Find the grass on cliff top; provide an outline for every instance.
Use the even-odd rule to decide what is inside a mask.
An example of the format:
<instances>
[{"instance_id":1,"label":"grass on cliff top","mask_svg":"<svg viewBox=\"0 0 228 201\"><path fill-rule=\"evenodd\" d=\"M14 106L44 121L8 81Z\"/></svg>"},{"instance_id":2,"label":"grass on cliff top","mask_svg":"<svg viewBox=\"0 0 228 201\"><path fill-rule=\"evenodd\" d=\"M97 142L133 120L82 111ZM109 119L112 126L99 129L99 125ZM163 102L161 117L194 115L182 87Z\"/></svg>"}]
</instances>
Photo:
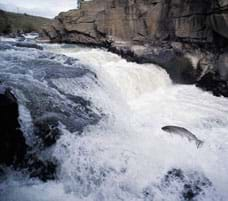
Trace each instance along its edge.
<instances>
[{"instance_id":1,"label":"grass on cliff top","mask_svg":"<svg viewBox=\"0 0 228 201\"><path fill-rule=\"evenodd\" d=\"M0 33L6 34L20 32L25 32L23 33L35 31L37 32L41 30L43 26L44 26L50 23L51 21L51 19L40 17L33 16L26 14L20 14L9 12L4 11L0 10Z\"/></svg>"}]
</instances>

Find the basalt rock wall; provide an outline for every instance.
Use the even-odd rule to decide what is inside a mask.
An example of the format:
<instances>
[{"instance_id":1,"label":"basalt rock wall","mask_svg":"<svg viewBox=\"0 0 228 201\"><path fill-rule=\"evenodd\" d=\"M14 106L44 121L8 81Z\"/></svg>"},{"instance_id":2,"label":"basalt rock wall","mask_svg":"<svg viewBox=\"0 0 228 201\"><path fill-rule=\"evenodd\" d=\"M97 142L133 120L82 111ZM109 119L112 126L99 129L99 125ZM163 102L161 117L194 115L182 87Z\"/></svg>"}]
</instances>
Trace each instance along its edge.
<instances>
[{"instance_id":1,"label":"basalt rock wall","mask_svg":"<svg viewBox=\"0 0 228 201\"><path fill-rule=\"evenodd\" d=\"M228 65L226 62L228 58L228 0L94 0L90 1L83 1L80 8L61 13L56 17L52 24L43 30L45 35L53 42L80 43L88 45L104 46L109 48L113 52L118 53L129 60L141 63L155 63L166 69L173 81L188 84L196 83L202 79L208 73L213 73L208 77L216 79L209 82L221 80L226 82L226 88L228 92Z\"/></svg>"},{"instance_id":2,"label":"basalt rock wall","mask_svg":"<svg viewBox=\"0 0 228 201\"><path fill-rule=\"evenodd\" d=\"M45 29L45 33L49 36L51 40L55 41L98 44L120 41L135 43L152 43L158 40L162 40L181 41L199 43L212 43L217 42L217 45L224 45L228 36L228 0L104 0L94 0L81 3L81 8L62 13L58 15L52 25Z\"/></svg>"}]
</instances>

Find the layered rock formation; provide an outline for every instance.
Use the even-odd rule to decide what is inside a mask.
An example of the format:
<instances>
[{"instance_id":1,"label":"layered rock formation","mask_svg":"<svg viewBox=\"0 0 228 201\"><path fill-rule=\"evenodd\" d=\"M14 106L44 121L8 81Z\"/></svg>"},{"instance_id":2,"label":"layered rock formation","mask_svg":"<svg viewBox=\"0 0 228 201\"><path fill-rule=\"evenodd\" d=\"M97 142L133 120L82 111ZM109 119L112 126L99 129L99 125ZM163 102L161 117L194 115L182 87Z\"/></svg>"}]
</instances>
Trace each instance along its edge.
<instances>
[{"instance_id":1,"label":"layered rock formation","mask_svg":"<svg viewBox=\"0 0 228 201\"><path fill-rule=\"evenodd\" d=\"M81 3L81 8L62 13L57 16L51 26L44 29L44 33L54 42L80 43L90 45L106 46L112 51L122 55L128 59L142 63L148 62L158 64L165 68L175 82L182 83L194 83L199 80L209 71L218 72L223 80L227 78L228 71L224 63L227 59L226 48L228 45L228 0L104 0L94 0ZM220 53L223 53L223 57L219 59Z\"/></svg>"},{"instance_id":2,"label":"layered rock formation","mask_svg":"<svg viewBox=\"0 0 228 201\"><path fill-rule=\"evenodd\" d=\"M63 13L56 17L55 21L50 29L47 33L52 40L60 41L73 42L90 43L99 44L107 42L120 41L142 43L149 43L155 40L177 40L189 42L206 43L212 43L223 38L228 38L228 15L227 11L228 7L228 1L226 0L178 0L94 0L93 1L83 2L79 10L73 10Z\"/></svg>"}]
</instances>

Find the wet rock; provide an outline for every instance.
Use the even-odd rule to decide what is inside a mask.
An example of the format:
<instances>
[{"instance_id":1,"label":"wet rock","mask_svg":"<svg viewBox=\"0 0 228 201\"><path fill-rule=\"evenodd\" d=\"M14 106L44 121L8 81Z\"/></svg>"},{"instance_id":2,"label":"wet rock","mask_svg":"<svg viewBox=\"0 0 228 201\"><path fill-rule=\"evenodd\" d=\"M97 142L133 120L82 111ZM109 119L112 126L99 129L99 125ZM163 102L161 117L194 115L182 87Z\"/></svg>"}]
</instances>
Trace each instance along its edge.
<instances>
[{"instance_id":1,"label":"wet rock","mask_svg":"<svg viewBox=\"0 0 228 201\"><path fill-rule=\"evenodd\" d=\"M203 89L203 90L210 91L216 96L221 96L228 97L228 81L222 80L219 74L215 72L208 72L196 83L196 87L197 86Z\"/></svg>"},{"instance_id":2,"label":"wet rock","mask_svg":"<svg viewBox=\"0 0 228 201\"><path fill-rule=\"evenodd\" d=\"M213 30L214 31L220 35L226 37L224 38L228 38L228 15L226 11L228 7L228 1L226 0L219 0L214 2L214 9L218 11L211 14L213 15L210 15L210 23Z\"/></svg>"},{"instance_id":3,"label":"wet rock","mask_svg":"<svg viewBox=\"0 0 228 201\"><path fill-rule=\"evenodd\" d=\"M43 47L38 45L35 43L20 42L19 43L15 43L15 46L18 47L31 48L41 50L43 50Z\"/></svg>"},{"instance_id":4,"label":"wet rock","mask_svg":"<svg viewBox=\"0 0 228 201\"><path fill-rule=\"evenodd\" d=\"M90 101L83 98L79 96L74 96L70 94L67 94L67 98L68 98L75 103L80 105L80 107L84 109L82 110L89 115L93 116L92 115L92 112L90 106L91 106L91 102Z\"/></svg>"},{"instance_id":5,"label":"wet rock","mask_svg":"<svg viewBox=\"0 0 228 201\"><path fill-rule=\"evenodd\" d=\"M120 55L130 61L134 61L138 63L153 63L158 65L165 69L169 75L172 80L176 83L186 84L190 84L195 83L197 79L201 76L202 70L203 69L196 68L193 64L191 60L186 56L185 52L186 50L182 48L181 50L175 47L175 48L171 47L168 43L164 43L159 46L145 46L143 51L139 54L130 46L119 46L113 45L108 49L111 51Z\"/></svg>"},{"instance_id":6,"label":"wet rock","mask_svg":"<svg viewBox=\"0 0 228 201\"><path fill-rule=\"evenodd\" d=\"M4 169L0 166L0 180L4 180L5 178L5 173Z\"/></svg>"},{"instance_id":7,"label":"wet rock","mask_svg":"<svg viewBox=\"0 0 228 201\"><path fill-rule=\"evenodd\" d=\"M189 58L188 58L183 55L178 55L174 56L168 60L164 59L162 63L159 64L167 71L170 76L171 79L176 83L186 84L190 84L194 83L197 79L199 75L199 74L196 73L196 70L193 65ZM169 58L164 55L163 58Z\"/></svg>"},{"instance_id":8,"label":"wet rock","mask_svg":"<svg viewBox=\"0 0 228 201\"><path fill-rule=\"evenodd\" d=\"M218 71L221 79L224 80L228 80L228 52L224 52L226 53L221 54L219 57L217 64Z\"/></svg>"},{"instance_id":9,"label":"wet rock","mask_svg":"<svg viewBox=\"0 0 228 201\"><path fill-rule=\"evenodd\" d=\"M56 161L44 160L39 158L34 154L29 154L26 158L26 164L25 169L27 169L28 173L30 176L31 177L38 178L43 181L45 182L49 180L53 180L56 179L57 163Z\"/></svg>"},{"instance_id":10,"label":"wet rock","mask_svg":"<svg viewBox=\"0 0 228 201\"><path fill-rule=\"evenodd\" d=\"M55 162L39 159L37 155L38 153L33 154L29 154L28 151L33 149L26 144L25 139L21 130L20 129L20 125L18 121L19 114L18 109L18 105L17 100L9 88L1 87L0 88L0 123L1 121L0 128L0 165L12 167L18 170L26 169L31 177L36 177L44 181L57 178L55 175L57 166ZM3 169L0 168L0 177L5 174Z\"/></svg>"},{"instance_id":11,"label":"wet rock","mask_svg":"<svg viewBox=\"0 0 228 201\"><path fill-rule=\"evenodd\" d=\"M59 125L59 121L61 117L61 114L52 113L48 113L43 116L39 118L34 121L35 131L35 135L36 135L40 138L41 142L40 146L48 147L55 144L56 142L59 138L61 134L61 132L58 127Z\"/></svg>"},{"instance_id":12,"label":"wet rock","mask_svg":"<svg viewBox=\"0 0 228 201\"><path fill-rule=\"evenodd\" d=\"M144 199L145 200L161 200L161 195L170 196L173 200L190 201L194 201L201 200L203 196L207 195L207 197L211 193L215 194L216 192L210 180L202 174L196 171L182 171L184 170L174 168L168 171L159 184L154 184L144 189L143 193ZM163 197L165 201L167 197Z\"/></svg>"},{"instance_id":13,"label":"wet rock","mask_svg":"<svg viewBox=\"0 0 228 201\"><path fill-rule=\"evenodd\" d=\"M45 181L49 179L56 179L56 170L58 165L52 157L49 151L59 138L61 134L61 129L62 125L72 133L78 135L83 132L85 127L96 124L101 118L98 111L94 107L89 100L71 94L71 91L66 93L61 87L61 81L66 82L70 82L70 88L73 92L76 87L83 89L87 88L87 84L97 83L96 74L92 72L85 66L77 62L77 60L69 59L65 56L46 53L43 51L25 51L19 48L14 47L15 51L28 53L25 61L24 54L14 54L7 57L2 57L1 79L4 83L4 85L12 87L16 91L20 101L29 113L29 122L24 123L28 123L29 129L24 130L33 132L25 136L32 136L33 139L29 138L29 143L32 139L32 147L29 147L22 164L16 169L19 171L23 171L32 177L36 177ZM12 77L9 78L7 67L3 64L8 62L10 66L16 67L11 72ZM29 74L33 71L33 79L29 76L19 76ZM75 80L78 82L71 82L71 80ZM62 77L63 79L55 80ZM66 79L68 78L75 78L73 79Z\"/></svg>"},{"instance_id":14,"label":"wet rock","mask_svg":"<svg viewBox=\"0 0 228 201\"><path fill-rule=\"evenodd\" d=\"M19 114L18 109L18 104L16 99L9 88L7 88L0 86L0 164L5 165L14 165L16 166L22 163L26 154L27 146L25 142L25 139L21 130L20 129L20 125L18 121Z\"/></svg>"},{"instance_id":15,"label":"wet rock","mask_svg":"<svg viewBox=\"0 0 228 201\"><path fill-rule=\"evenodd\" d=\"M170 77L175 83L190 84L194 83L200 75L196 70L193 65L190 59L183 54L184 53L177 52L173 49L160 49L160 48L155 51L150 51L146 54L145 54L141 57L143 62L147 61L147 63L154 63L159 65L166 70Z\"/></svg>"},{"instance_id":16,"label":"wet rock","mask_svg":"<svg viewBox=\"0 0 228 201\"><path fill-rule=\"evenodd\" d=\"M70 57L67 57L65 61L64 60L64 64L68 65L72 65L76 63L78 60L74 58Z\"/></svg>"},{"instance_id":17,"label":"wet rock","mask_svg":"<svg viewBox=\"0 0 228 201\"><path fill-rule=\"evenodd\" d=\"M200 75L197 80L198 81L207 73L214 70L215 62L215 56L213 55L205 55L201 57L198 61L196 69L197 69L197 73Z\"/></svg>"},{"instance_id":18,"label":"wet rock","mask_svg":"<svg viewBox=\"0 0 228 201\"><path fill-rule=\"evenodd\" d=\"M196 172L188 173L187 174L180 169L173 169L169 171L168 172L165 176L161 184L167 188L171 186L176 182L180 184L181 184L181 188L180 197L184 200L186 201L195 200L196 197L203 193L204 190L208 188L212 188L212 184L211 181L204 176Z\"/></svg>"},{"instance_id":19,"label":"wet rock","mask_svg":"<svg viewBox=\"0 0 228 201\"><path fill-rule=\"evenodd\" d=\"M183 44L180 42L171 42L171 44L172 48L173 48L179 51L182 51L183 47Z\"/></svg>"}]
</instances>

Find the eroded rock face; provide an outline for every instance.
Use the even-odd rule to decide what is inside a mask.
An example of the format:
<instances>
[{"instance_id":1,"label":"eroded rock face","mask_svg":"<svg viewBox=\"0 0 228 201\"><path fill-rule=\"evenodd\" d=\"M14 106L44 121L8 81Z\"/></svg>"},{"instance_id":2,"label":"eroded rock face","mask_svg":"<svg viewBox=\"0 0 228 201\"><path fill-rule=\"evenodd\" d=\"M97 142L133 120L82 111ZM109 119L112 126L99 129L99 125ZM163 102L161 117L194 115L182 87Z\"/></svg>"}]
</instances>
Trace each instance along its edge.
<instances>
[{"instance_id":1,"label":"eroded rock face","mask_svg":"<svg viewBox=\"0 0 228 201\"><path fill-rule=\"evenodd\" d=\"M155 63L166 69L173 81L177 83L192 84L201 80L208 72L219 73L221 80L228 80L226 59L227 55L223 54L228 44L228 0L127 0L94 0L81 3L81 8L58 14L52 25L44 29L44 33L54 42L81 43L88 45L95 45L108 47L110 51L117 53L129 60L141 63ZM215 90L222 95L227 94L223 91L219 92L220 87L215 89L208 86L213 91ZM209 85L204 80L197 86ZM134 46L141 46L141 48L134 49Z\"/></svg>"},{"instance_id":2,"label":"eroded rock face","mask_svg":"<svg viewBox=\"0 0 228 201\"><path fill-rule=\"evenodd\" d=\"M83 2L79 10L73 10L63 13L56 17L55 21L52 26L45 30L47 34L52 40L57 41L77 42L84 43L100 44L119 40L124 41L148 43L154 40L178 40L190 42L205 43L212 43L219 37L223 38L228 38L228 15L226 11L228 7L228 0L223 0L219 1L203 0L144 0L95 0L87 2Z\"/></svg>"},{"instance_id":3,"label":"eroded rock face","mask_svg":"<svg viewBox=\"0 0 228 201\"><path fill-rule=\"evenodd\" d=\"M178 42L179 43L172 43L170 44L166 43L162 43L151 46L137 46L133 45L123 46L116 45L109 48L109 50L120 55L130 61L141 63L153 63L158 65L166 70L173 82L177 83L188 84L192 84L201 79L202 76L209 70L213 68L214 55L206 50L195 48L189 47L189 45Z\"/></svg>"}]
</instances>

